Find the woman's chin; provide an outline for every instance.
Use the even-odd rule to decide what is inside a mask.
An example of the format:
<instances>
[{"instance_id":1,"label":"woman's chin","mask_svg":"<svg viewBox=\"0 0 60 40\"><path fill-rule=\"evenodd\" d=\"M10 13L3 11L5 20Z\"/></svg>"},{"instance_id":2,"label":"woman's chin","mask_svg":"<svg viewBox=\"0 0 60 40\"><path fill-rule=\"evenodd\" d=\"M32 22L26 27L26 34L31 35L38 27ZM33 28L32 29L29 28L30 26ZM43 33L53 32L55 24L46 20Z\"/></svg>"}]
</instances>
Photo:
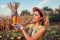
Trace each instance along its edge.
<instances>
[{"instance_id":1,"label":"woman's chin","mask_svg":"<svg viewBox=\"0 0 60 40\"><path fill-rule=\"evenodd\" d=\"M31 21L34 23L36 23L36 21Z\"/></svg>"}]
</instances>

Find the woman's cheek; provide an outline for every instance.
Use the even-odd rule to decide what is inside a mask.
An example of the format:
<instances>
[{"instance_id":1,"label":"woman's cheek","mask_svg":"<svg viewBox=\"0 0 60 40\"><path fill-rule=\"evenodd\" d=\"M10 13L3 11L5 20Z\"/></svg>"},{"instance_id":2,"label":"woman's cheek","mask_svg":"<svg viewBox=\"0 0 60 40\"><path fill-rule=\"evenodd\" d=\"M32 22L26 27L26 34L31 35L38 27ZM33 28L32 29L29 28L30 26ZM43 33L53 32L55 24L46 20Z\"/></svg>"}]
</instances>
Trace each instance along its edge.
<instances>
[{"instance_id":1,"label":"woman's cheek","mask_svg":"<svg viewBox=\"0 0 60 40\"><path fill-rule=\"evenodd\" d=\"M40 21L40 17L36 17L36 21Z\"/></svg>"},{"instance_id":2,"label":"woman's cheek","mask_svg":"<svg viewBox=\"0 0 60 40\"><path fill-rule=\"evenodd\" d=\"M34 22L35 20L33 17L32 21Z\"/></svg>"},{"instance_id":3,"label":"woman's cheek","mask_svg":"<svg viewBox=\"0 0 60 40\"><path fill-rule=\"evenodd\" d=\"M33 18L32 21L35 22L36 20L37 19Z\"/></svg>"},{"instance_id":4,"label":"woman's cheek","mask_svg":"<svg viewBox=\"0 0 60 40\"><path fill-rule=\"evenodd\" d=\"M39 16L33 16L32 21L34 22L39 21Z\"/></svg>"},{"instance_id":5,"label":"woman's cheek","mask_svg":"<svg viewBox=\"0 0 60 40\"><path fill-rule=\"evenodd\" d=\"M36 16L34 19L33 17L33 22L39 21L38 20L38 18Z\"/></svg>"}]
</instances>

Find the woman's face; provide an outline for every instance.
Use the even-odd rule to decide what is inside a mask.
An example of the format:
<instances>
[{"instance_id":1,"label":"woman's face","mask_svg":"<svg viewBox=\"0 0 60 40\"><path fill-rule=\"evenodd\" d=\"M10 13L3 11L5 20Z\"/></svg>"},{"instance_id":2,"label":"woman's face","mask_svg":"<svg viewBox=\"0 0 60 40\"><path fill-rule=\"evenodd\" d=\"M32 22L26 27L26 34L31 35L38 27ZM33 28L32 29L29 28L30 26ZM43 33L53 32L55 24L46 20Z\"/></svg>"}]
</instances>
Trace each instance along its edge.
<instances>
[{"instance_id":1,"label":"woman's face","mask_svg":"<svg viewBox=\"0 0 60 40\"><path fill-rule=\"evenodd\" d=\"M33 13L32 20L35 24L35 22L40 22L41 18L38 11L36 11Z\"/></svg>"}]
</instances>

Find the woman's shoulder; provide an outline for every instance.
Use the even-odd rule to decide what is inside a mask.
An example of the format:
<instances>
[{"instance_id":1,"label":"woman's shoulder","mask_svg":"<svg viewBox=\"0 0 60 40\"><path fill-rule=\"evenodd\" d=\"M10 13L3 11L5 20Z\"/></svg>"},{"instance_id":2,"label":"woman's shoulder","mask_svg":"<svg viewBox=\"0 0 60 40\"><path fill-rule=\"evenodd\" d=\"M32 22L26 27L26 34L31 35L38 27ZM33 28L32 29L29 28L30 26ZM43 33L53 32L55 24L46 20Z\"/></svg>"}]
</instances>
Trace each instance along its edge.
<instances>
[{"instance_id":1,"label":"woman's shoulder","mask_svg":"<svg viewBox=\"0 0 60 40\"><path fill-rule=\"evenodd\" d=\"M37 29L38 28L43 28L46 27L42 25L38 25ZM30 24L29 26L31 27L29 28L33 27L34 24Z\"/></svg>"},{"instance_id":2,"label":"woman's shoulder","mask_svg":"<svg viewBox=\"0 0 60 40\"><path fill-rule=\"evenodd\" d=\"M45 27L46 26L40 25L35 29L41 29Z\"/></svg>"},{"instance_id":3,"label":"woman's shoulder","mask_svg":"<svg viewBox=\"0 0 60 40\"><path fill-rule=\"evenodd\" d=\"M42 28L46 26L40 25L36 28Z\"/></svg>"},{"instance_id":4,"label":"woman's shoulder","mask_svg":"<svg viewBox=\"0 0 60 40\"><path fill-rule=\"evenodd\" d=\"M44 26L40 25L36 28L36 32L37 32L42 29L46 27Z\"/></svg>"}]
</instances>

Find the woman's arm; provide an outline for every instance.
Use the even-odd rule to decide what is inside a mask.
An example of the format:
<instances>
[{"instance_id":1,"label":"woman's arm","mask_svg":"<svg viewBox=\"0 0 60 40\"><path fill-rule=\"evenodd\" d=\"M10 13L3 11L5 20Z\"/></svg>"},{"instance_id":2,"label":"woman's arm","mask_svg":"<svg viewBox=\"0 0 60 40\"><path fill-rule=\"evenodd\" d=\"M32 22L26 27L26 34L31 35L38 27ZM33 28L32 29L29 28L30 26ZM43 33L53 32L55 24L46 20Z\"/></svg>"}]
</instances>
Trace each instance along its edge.
<instances>
[{"instance_id":1,"label":"woman's arm","mask_svg":"<svg viewBox=\"0 0 60 40\"><path fill-rule=\"evenodd\" d=\"M26 40L37 40L37 39L42 37L46 31L46 28L44 26L42 29L33 36L31 37L27 34L25 30L22 30L23 35L25 36Z\"/></svg>"}]
</instances>

